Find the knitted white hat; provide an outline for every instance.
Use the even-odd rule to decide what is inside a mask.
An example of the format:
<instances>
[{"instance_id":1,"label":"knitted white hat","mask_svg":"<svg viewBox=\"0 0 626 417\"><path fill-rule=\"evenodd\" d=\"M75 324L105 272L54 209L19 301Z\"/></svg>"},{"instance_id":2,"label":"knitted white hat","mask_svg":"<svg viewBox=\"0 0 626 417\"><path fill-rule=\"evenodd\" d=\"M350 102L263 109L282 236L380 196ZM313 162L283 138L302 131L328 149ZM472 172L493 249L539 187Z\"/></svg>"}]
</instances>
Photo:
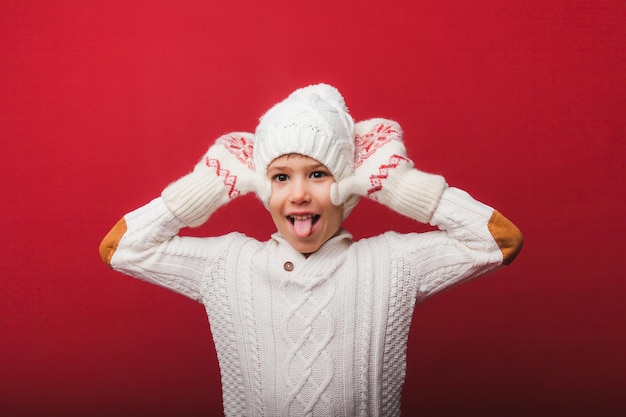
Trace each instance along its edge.
<instances>
[{"instance_id":1,"label":"knitted white hat","mask_svg":"<svg viewBox=\"0 0 626 417\"><path fill-rule=\"evenodd\" d=\"M299 154L313 158L324 164L338 181L352 173L354 168L354 122L347 109L343 98L337 89L327 84L317 84L298 89L292 93L283 101L274 106L262 116L255 132L254 165L257 172L265 176L269 164L276 158L286 154Z\"/></svg>"},{"instance_id":2,"label":"knitted white hat","mask_svg":"<svg viewBox=\"0 0 626 417\"><path fill-rule=\"evenodd\" d=\"M354 122L348 111L344 99L337 89L327 84L317 84L301 88L293 92L284 100L275 105L262 116L255 132L254 161L255 171L265 178L267 174L267 168L274 159L287 154L300 154L315 159L328 168L337 182L353 174L355 150L354 139ZM346 202L344 208L344 219L358 201L358 198L353 201Z\"/></svg>"}]
</instances>

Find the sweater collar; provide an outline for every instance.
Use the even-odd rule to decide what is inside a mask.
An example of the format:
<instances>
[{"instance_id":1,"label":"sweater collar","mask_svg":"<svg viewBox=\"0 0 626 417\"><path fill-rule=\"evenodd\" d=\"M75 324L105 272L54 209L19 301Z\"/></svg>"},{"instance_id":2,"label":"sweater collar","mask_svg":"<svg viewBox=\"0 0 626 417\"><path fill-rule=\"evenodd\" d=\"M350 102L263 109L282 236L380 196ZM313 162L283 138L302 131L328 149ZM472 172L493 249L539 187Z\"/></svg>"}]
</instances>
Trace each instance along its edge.
<instances>
[{"instance_id":1,"label":"sweater collar","mask_svg":"<svg viewBox=\"0 0 626 417\"><path fill-rule=\"evenodd\" d=\"M340 249L345 246L349 246L353 239L353 235L345 229L340 228L337 234L329 239L315 252L311 254L308 258L319 257L325 257L335 251ZM305 256L294 249L288 241L281 236L279 232L276 232L270 236L274 241L280 245L282 249L291 252L291 255L305 258Z\"/></svg>"},{"instance_id":2,"label":"sweater collar","mask_svg":"<svg viewBox=\"0 0 626 417\"><path fill-rule=\"evenodd\" d=\"M292 276L297 277L309 276L312 279L316 280L322 277L328 277L342 264L347 250L352 243L353 235L341 228L338 234L326 241L317 251L306 257L294 248L278 233L272 234L272 240L276 245L277 255L281 262L291 262L295 267L296 273Z\"/></svg>"}]
</instances>

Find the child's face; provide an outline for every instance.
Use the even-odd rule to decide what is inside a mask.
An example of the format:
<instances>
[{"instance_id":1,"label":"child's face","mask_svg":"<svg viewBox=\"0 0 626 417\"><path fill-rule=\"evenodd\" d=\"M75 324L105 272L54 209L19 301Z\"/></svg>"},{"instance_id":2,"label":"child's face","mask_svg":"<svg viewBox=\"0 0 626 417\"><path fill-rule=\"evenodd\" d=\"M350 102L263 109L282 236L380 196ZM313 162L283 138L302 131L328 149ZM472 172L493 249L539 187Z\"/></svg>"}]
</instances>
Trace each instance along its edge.
<instances>
[{"instance_id":1,"label":"child's face","mask_svg":"<svg viewBox=\"0 0 626 417\"><path fill-rule=\"evenodd\" d=\"M334 206L330 199L330 188L335 179L326 167L318 161L312 158L300 155L284 155L274 160L269 166L267 172L272 184L272 192L269 202L269 207L272 218L279 232L295 249L304 254L309 254L315 252L330 238L338 232L343 218L343 206Z\"/></svg>"}]
</instances>

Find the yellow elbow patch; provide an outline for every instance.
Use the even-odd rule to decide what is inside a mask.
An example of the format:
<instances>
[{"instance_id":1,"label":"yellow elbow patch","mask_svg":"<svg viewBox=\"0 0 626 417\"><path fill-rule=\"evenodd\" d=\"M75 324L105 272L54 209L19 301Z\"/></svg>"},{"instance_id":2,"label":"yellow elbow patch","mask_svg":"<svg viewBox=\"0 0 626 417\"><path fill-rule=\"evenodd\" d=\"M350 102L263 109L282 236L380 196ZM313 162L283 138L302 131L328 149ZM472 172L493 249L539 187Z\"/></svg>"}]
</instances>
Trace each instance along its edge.
<instances>
[{"instance_id":1,"label":"yellow elbow patch","mask_svg":"<svg viewBox=\"0 0 626 417\"><path fill-rule=\"evenodd\" d=\"M514 260L521 250L523 245L523 237L520 230L510 221L496 210L495 209L489 221L488 226L491 234L498 245L503 256L503 264L506 265L510 264Z\"/></svg>"},{"instance_id":2,"label":"yellow elbow patch","mask_svg":"<svg viewBox=\"0 0 626 417\"><path fill-rule=\"evenodd\" d=\"M99 248L100 255L102 259L106 264L110 266L112 258L118 246L120 240L127 230L127 226L124 218L122 218L107 234L102 241Z\"/></svg>"}]
</instances>

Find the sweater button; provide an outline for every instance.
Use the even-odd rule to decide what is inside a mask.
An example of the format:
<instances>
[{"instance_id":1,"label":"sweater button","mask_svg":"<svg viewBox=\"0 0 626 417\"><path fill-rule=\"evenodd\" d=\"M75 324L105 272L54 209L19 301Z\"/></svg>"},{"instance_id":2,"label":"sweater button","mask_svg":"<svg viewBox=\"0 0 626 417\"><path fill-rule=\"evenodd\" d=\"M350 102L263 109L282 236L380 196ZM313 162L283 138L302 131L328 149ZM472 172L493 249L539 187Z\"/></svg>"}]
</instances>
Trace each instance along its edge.
<instances>
[{"instance_id":1,"label":"sweater button","mask_svg":"<svg viewBox=\"0 0 626 417\"><path fill-rule=\"evenodd\" d=\"M294 266L292 262L286 261L283 266L286 271L292 271L294 268Z\"/></svg>"}]
</instances>

